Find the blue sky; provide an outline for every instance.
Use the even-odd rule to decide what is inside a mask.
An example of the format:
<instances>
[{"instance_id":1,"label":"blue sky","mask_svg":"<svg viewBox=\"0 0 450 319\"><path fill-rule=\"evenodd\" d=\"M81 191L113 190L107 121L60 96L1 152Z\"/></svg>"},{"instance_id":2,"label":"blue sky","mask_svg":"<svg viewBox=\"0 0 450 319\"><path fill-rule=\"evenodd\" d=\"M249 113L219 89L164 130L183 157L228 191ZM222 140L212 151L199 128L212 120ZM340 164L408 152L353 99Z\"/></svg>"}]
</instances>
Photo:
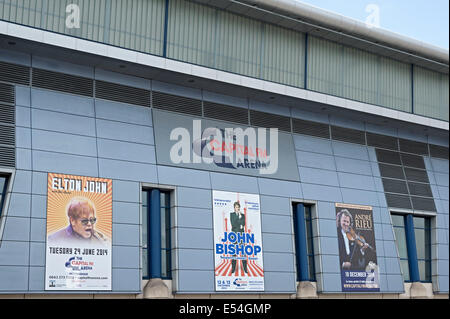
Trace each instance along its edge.
<instances>
[{"instance_id":1,"label":"blue sky","mask_svg":"<svg viewBox=\"0 0 450 319\"><path fill-rule=\"evenodd\" d=\"M449 0L299 0L299 1L361 21L365 22L370 13L366 12L366 6L373 3L379 7L379 19L380 27L445 49L449 49Z\"/></svg>"}]
</instances>

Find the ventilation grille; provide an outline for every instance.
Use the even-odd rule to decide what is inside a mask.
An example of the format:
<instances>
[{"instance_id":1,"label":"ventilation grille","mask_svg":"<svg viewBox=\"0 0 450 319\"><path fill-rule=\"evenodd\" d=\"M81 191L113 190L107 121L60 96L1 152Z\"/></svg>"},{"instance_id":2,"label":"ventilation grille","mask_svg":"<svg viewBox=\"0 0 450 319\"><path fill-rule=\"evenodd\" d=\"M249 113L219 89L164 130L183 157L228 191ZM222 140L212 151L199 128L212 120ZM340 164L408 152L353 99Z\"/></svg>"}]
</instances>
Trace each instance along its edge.
<instances>
[{"instance_id":1,"label":"ventilation grille","mask_svg":"<svg viewBox=\"0 0 450 319\"><path fill-rule=\"evenodd\" d=\"M164 93L152 91L152 106L155 108L176 112L198 116L202 116L202 104L200 100L190 98L182 97Z\"/></svg>"},{"instance_id":2,"label":"ventilation grille","mask_svg":"<svg viewBox=\"0 0 450 319\"><path fill-rule=\"evenodd\" d=\"M292 118L292 125L293 133L301 134L330 139L329 125L320 123L302 120L294 118Z\"/></svg>"},{"instance_id":3,"label":"ventilation grille","mask_svg":"<svg viewBox=\"0 0 450 319\"><path fill-rule=\"evenodd\" d=\"M408 195L408 189L405 181L400 180L396 180L383 178L382 181L385 192L393 193L404 194Z\"/></svg>"},{"instance_id":4,"label":"ventilation grille","mask_svg":"<svg viewBox=\"0 0 450 319\"><path fill-rule=\"evenodd\" d=\"M413 207L416 210L427 211L431 211L435 212L436 211L436 207L433 199L429 198L415 197L412 196L411 199Z\"/></svg>"},{"instance_id":5,"label":"ventilation grille","mask_svg":"<svg viewBox=\"0 0 450 319\"><path fill-rule=\"evenodd\" d=\"M402 164L399 153L397 152L388 151L384 150L376 149L376 153L378 161L380 162L392 164L401 165Z\"/></svg>"},{"instance_id":6,"label":"ventilation grille","mask_svg":"<svg viewBox=\"0 0 450 319\"><path fill-rule=\"evenodd\" d=\"M29 67L13 64L2 62L0 62L0 81L10 82L16 84L29 85L30 83L30 69Z\"/></svg>"},{"instance_id":7,"label":"ventilation grille","mask_svg":"<svg viewBox=\"0 0 450 319\"><path fill-rule=\"evenodd\" d=\"M376 147L393 150L396 151L398 150L398 139L393 137L382 135L367 132L366 134L367 140L367 145L370 146Z\"/></svg>"},{"instance_id":8,"label":"ventilation grille","mask_svg":"<svg viewBox=\"0 0 450 319\"><path fill-rule=\"evenodd\" d=\"M11 105L6 105L0 104L0 122L3 123L14 124L15 122L15 107Z\"/></svg>"},{"instance_id":9,"label":"ventilation grille","mask_svg":"<svg viewBox=\"0 0 450 319\"><path fill-rule=\"evenodd\" d=\"M137 105L143 106L150 107L150 91L144 89L127 86L108 82L96 80L95 87L95 94L96 98L99 98L119 102Z\"/></svg>"},{"instance_id":10,"label":"ventilation grille","mask_svg":"<svg viewBox=\"0 0 450 319\"><path fill-rule=\"evenodd\" d=\"M449 159L449 148L441 146L403 139L398 139L393 137L339 127L331 126L332 138L337 140L365 145L390 150L419 155L425 155L438 158ZM32 85L36 87L92 97L94 92L94 80L82 77L40 69L32 68ZM149 107L150 91L101 81L96 81L96 96L104 99ZM176 96L153 91L153 107L198 116L202 116L202 104L200 100ZM205 102L204 111L206 117L244 124L248 124L248 114L244 115L240 109L209 102ZM30 85L30 67L4 62L0 62L0 81L24 85ZM251 125L263 127L276 127L283 131L291 132L290 118L251 110ZM325 124L301 120L292 118L292 129L294 133L324 138L330 138L329 126ZM7 103L14 104L14 87L0 82L0 103ZM4 111L0 105L0 111ZM233 109L232 113L229 109Z\"/></svg>"},{"instance_id":11,"label":"ventilation grille","mask_svg":"<svg viewBox=\"0 0 450 319\"><path fill-rule=\"evenodd\" d=\"M401 159L404 166L412 167L416 168L425 169L425 164L423 158L420 156L408 154L401 153Z\"/></svg>"},{"instance_id":12,"label":"ventilation grille","mask_svg":"<svg viewBox=\"0 0 450 319\"><path fill-rule=\"evenodd\" d=\"M410 200L409 196L407 196L391 194L386 193L386 197L387 205L390 207L397 208L412 209L411 201Z\"/></svg>"},{"instance_id":13,"label":"ventilation grille","mask_svg":"<svg viewBox=\"0 0 450 319\"><path fill-rule=\"evenodd\" d=\"M6 84L0 83L0 103L4 103L15 104L15 91L14 86Z\"/></svg>"},{"instance_id":14,"label":"ventilation grille","mask_svg":"<svg viewBox=\"0 0 450 319\"><path fill-rule=\"evenodd\" d=\"M290 117L283 116L279 115L256 111L250 109L250 121L251 125L259 127L270 128L278 128L280 131L291 132Z\"/></svg>"},{"instance_id":15,"label":"ventilation grille","mask_svg":"<svg viewBox=\"0 0 450 319\"><path fill-rule=\"evenodd\" d=\"M424 170L415 169L411 168L406 168L404 169L405 171L406 179L409 181L414 181L426 183L429 183L427 172Z\"/></svg>"},{"instance_id":16,"label":"ventilation grille","mask_svg":"<svg viewBox=\"0 0 450 319\"><path fill-rule=\"evenodd\" d=\"M36 87L53 90L85 96L93 97L93 80L87 78L66 74L45 70L33 68L32 77L32 85Z\"/></svg>"},{"instance_id":17,"label":"ventilation grille","mask_svg":"<svg viewBox=\"0 0 450 319\"><path fill-rule=\"evenodd\" d=\"M449 159L449 148L447 147L430 144L429 143L430 155L432 157L441 158L445 159Z\"/></svg>"},{"instance_id":18,"label":"ventilation grille","mask_svg":"<svg viewBox=\"0 0 450 319\"><path fill-rule=\"evenodd\" d=\"M408 182L408 186L410 194L413 195L428 197L433 197L430 186L431 185L418 183Z\"/></svg>"},{"instance_id":19,"label":"ventilation grille","mask_svg":"<svg viewBox=\"0 0 450 319\"><path fill-rule=\"evenodd\" d=\"M428 155L428 148L426 143L422 143L420 142L402 139L399 139L399 143L400 151L410 153L421 155Z\"/></svg>"},{"instance_id":20,"label":"ventilation grille","mask_svg":"<svg viewBox=\"0 0 450 319\"><path fill-rule=\"evenodd\" d=\"M366 144L365 139L365 133L366 132L357 130L339 127L335 126L331 126L331 133L332 139L347 142L365 145Z\"/></svg>"},{"instance_id":21,"label":"ventilation grille","mask_svg":"<svg viewBox=\"0 0 450 319\"><path fill-rule=\"evenodd\" d=\"M204 115L205 117L232 122L248 125L248 110L243 108L235 107L228 106L211 102L204 101L203 107Z\"/></svg>"},{"instance_id":22,"label":"ventilation grille","mask_svg":"<svg viewBox=\"0 0 450 319\"><path fill-rule=\"evenodd\" d=\"M0 146L0 166L9 167L15 167L15 149L10 147L6 147Z\"/></svg>"},{"instance_id":23,"label":"ventilation grille","mask_svg":"<svg viewBox=\"0 0 450 319\"><path fill-rule=\"evenodd\" d=\"M0 166L7 167L15 168L15 105L14 107L15 99L15 90L13 85L9 85L0 83L0 102L4 103L8 103L12 105L0 104Z\"/></svg>"},{"instance_id":24,"label":"ventilation grille","mask_svg":"<svg viewBox=\"0 0 450 319\"><path fill-rule=\"evenodd\" d=\"M401 166L397 166L384 164L379 163L379 167L381 176L383 177L401 179L405 180L405 176L403 170Z\"/></svg>"},{"instance_id":25,"label":"ventilation grille","mask_svg":"<svg viewBox=\"0 0 450 319\"><path fill-rule=\"evenodd\" d=\"M0 124L0 144L13 146L14 148L15 144L15 128L13 125L11 126Z\"/></svg>"},{"instance_id":26,"label":"ventilation grille","mask_svg":"<svg viewBox=\"0 0 450 319\"><path fill-rule=\"evenodd\" d=\"M379 164L380 172L387 203L389 207L419 210L424 211L436 211L433 197L423 157L421 156L384 150L376 149L376 153ZM417 148L418 145L408 145L413 146ZM411 151L411 148L407 150Z\"/></svg>"}]
</instances>

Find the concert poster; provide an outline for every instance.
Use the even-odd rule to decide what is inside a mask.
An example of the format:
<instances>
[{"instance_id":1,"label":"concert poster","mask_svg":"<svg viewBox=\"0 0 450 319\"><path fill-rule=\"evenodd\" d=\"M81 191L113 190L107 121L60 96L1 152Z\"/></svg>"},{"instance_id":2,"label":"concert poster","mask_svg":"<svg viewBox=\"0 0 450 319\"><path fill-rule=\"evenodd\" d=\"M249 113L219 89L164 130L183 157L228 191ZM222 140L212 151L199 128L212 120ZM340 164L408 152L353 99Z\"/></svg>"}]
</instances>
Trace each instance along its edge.
<instances>
[{"instance_id":1,"label":"concert poster","mask_svg":"<svg viewBox=\"0 0 450 319\"><path fill-rule=\"evenodd\" d=\"M215 260L215 287L216 291L264 291L264 275L261 227L260 202L259 195L242 193L218 191L214 190L213 197L214 252Z\"/></svg>"},{"instance_id":2,"label":"concert poster","mask_svg":"<svg viewBox=\"0 0 450 319\"><path fill-rule=\"evenodd\" d=\"M92 290L111 290L112 260L112 180L108 179L82 176L48 173L47 202L46 258L45 265L45 290L63 290L67 291Z\"/></svg>"},{"instance_id":3,"label":"concert poster","mask_svg":"<svg viewBox=\"0 0 450 319\"><path fill-rule=\"evenodd\" d=\"M372 207L368 206L337 203L335 204L336 214L336 223L339 253L339 259L341 275L342 292L376 292L380 290L379 283L379 269L376 250Z\"/></svg>"}]
</instances>

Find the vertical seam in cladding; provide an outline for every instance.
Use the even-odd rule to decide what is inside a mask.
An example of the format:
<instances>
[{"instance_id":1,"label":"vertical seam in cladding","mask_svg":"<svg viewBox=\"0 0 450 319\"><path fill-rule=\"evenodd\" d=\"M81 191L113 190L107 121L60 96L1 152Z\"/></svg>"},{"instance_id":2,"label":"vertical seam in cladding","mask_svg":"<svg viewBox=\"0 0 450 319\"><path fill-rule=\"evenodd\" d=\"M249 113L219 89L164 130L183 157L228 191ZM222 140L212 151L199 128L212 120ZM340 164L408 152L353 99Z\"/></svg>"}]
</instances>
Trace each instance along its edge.
<instances>
[{"instance_id":1,"label":"vertical seam in cladding","mask_svg":"<svg viewBox=\"0 0 450 319\"><path fill-rule=\"evenodd\" d=\"M167 44L168 22L169 0L165 0L165 4L164 19L164 26L163 50L163 57L166 58L167 56Z\"/></svg>"},{"instance_id":2,"label":"vertical seam in cladding","mask_svg":"<svg viewBox=\"0 0 450 319\"><path fill-rule=\"evenodd\" d=\"M30 76L30 85L29 94L30 104L29 102L30 110L30 150L31 164L30 162L31 168L31 172L35 171L34 170L33 163L33 115L32 117L33 106L32 93L33 87L31 82L33 69L34 56L32 54L31 56Z\"/></svg>"},{"instance_id":3,"label":"vertical seam in cladding","mask_svg":"<svg viewBox=\"0 0 450 319\"><path fill-rule=\"evenodd\" d=\"M213 58L212 65L213 68L217 69L216 62L216 54L217 50L216 49L217 45L217 41L218 35L217 37L218 23L218 10L215 10L214 14L215 16L214 21L214 34L213 36L211 31L211 35L213 38L213 43L212 54Z\"/></svg>"},{"instance_id":4,"label":"vertical seam in cladding","mask_svg":"<svg viewBox=\"0 0 450 319\"><path fill-rule=\"evenodd\" d=\"M381 73L380 71L382 62L381 60L381 56L377 56L377 69L376 74L377 78L376 89L376 104L379 105L380 103L380 95L381 87L380 83L381 79Z\"/></svg>"},{"instance_id":5,"label":"vertical seam in cladding","mask_svg":"<svg viewBox=\"0 0 450 319\"><path fill-rule=\"evenodd\" d=\"M43 0L41 8L41 16L40 27L43 29L45 29L44 24L44 16L45 18L44 12L46 11L47 5L47 1L45 0Z\"/></svg>"},{"instance_id":6,"label":"vertical seam in cladding","mask_svg":"<svg viewBox=\"0 0 450 319\"><path fill-rule=\"evenodd\" d=\"M130 47L130 45L128 45L130 42L132 37L131 34L128 36L127 32L128 33L132 33L131 32L128 28L129 25L128 25L131 19L129 19L129 14L132 9L130 10L128 6L126 4L125 7L126 5L125 16L124 31L125 29L124 39L123 44L124 42L123 48ZM131 3L132 6L133 2L133 0Z\"/></svg>"},{"instance_id":7,"label":"vertical seam in cladding","mask_svg":"<svg viewBox=\"0 0 450 319\"><path fill-rule=\"evenodd\" d=\"M411 96L411 113L414 114L414 64L411 64Z\"/></svg>"},{"instance_id":8,"label":"vertical seam in cladding","mask_svg":"<svg viewBox=\"0 0 450 319\"><path fill-rule=\"evenodd\" d=\"M98 140L97 122L96 109L96 81L94 80L93 82L93 106L95 133L96 154L97 168L97 176L100 177L99 159ZM98 69L94 67L93 74L94 72L94 78L95 80L96 76L96 69Z\"/></svg>"},{"instance_id":9,"label":"vertical seam in cladding","mask_svg":"<svg viewBox=\"0 0 450 319\"><path fill-rule=\"evenodd\" d=\"M33 55L31 55L30 60L30 70L29 68L30 76L29 98L30 100L29 106L30 124L30 149L31 165L31 169L30 173L31 177L30 185L31 183L30 205L30 209L32 210L33 178L33 171L34 173L33 166L33 136L32 131L33 133L32 116L32 105L33 107L32 98L32 86L31 82L33 69L32 67L33 59ZM30 237L28 243L28 270L27 274L28 278L27 277L28 290L30 290L30 286L31 256L31 210L30 212ZM15 160L17 165L17 157ZM46 253L44 259L44 261L46 257ZM47 232L47 225L46 230Z\"/></svg>"},{"instance_id":10,"label":"vertical seam in cladding","mask_svg":"<svg viewBox=\"0 0 450 319\"><path fill-rule=\"evenodd\" d=\"M307 89L308 73L308 33L305 33L305 46L304 53L305 51L304 64L304 83L303 85L304 89Z\"/></svg>"},{"instance_id":11,"label":"vertical seam in cladding","mask_svg":"<svg viewBox=\"0 0 450 319\"><path fill-rule=\"evenodd\" d=\"M136 50L136 33L133 33L133 25L135 22L134 16L133 15L135 11L134 9L135 1L131 1L131 8L129 12L130 16L130 27L129 31L130 35L129 38L128 47L132 49L132 50ZM127 16L128 18L128 13ZM134 46L133 44L134 41Z\"/></svg>"},{"instance_id":12,"label":"vertical seam in cladding","mask_svg":"<svg viewBox=\"0 0 450 319\"><path fill-rule=\"evenodd\" d=\"M259 71L259 78L262 79L263 77L262 71L263 67L263 63L265 44L265 40L264 42L265 34L265 25L262 21L260 26L261 32L261 37L260 48L260 52Z\"/></svg>"},{"instance_id":13,"label":"vertical seam in cladding","mask_svg":"<svg viewBox=\"0 0 450 319\"><path fill-rule=\"evenodd\" d=\"M340 178L338 173L338 169L336 160L336 156L334 150L334 145L331 133L331 125L329 125L330 134L331 150L333 158L333 161L335 165L335 171L338 183L339 193L340 191L341 197L341 202L344 202L342 190L342 187L340 183ZM330 115L328 115L328 120L330 123Z\"/></svg>"},{"instance_id":14,"label":"vertical seam in cladding","mask_svg":"<svg viewBox=\"0 0 450 319\"><path fill-rule=\"evenodd\" d=\"M154 118L153 109L154 111L153 104L153 97L152 99L153 93L153 80L151 80L150 85L150 110L152 126L152 129L153 135L155 131L154 128ZM155 164L156 168L156 180L158 184L160 183L159 179L159 175L158 166L159 165ZM154 136L155 150L154 148L155 159L155 163L158 163L157 159L158 155L157 151L156 150L156 145L155 136Z\"/></svg>"},{"instance_id":15,"label":"vertical seam in cladding","mask_svg":"<svg viewBox=\"0 0 450 319\"><path fill-rule=\"evenodd\" d=\"M201 97L200 102L201 113L201 117L203 118L205 117L204 114L204 89L202 89L204 88L200 89L200 93Z\"/></svg>"}]
</instances>

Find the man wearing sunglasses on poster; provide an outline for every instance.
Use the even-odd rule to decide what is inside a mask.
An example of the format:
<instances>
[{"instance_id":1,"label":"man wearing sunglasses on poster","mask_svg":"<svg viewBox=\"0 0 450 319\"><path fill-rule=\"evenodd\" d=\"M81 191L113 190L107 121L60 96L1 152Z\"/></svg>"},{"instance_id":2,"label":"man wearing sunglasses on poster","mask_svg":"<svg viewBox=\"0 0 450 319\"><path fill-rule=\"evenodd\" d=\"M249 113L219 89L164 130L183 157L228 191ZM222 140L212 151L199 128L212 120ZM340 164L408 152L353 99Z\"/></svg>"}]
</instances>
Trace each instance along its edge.
<instances>
[{"instance_id":1,"label":"man wearing sunglasses on poster","mask_svg":"<svg viewBox=\"0 0 450 319\"><path fill-rule=\"evenodd\" d=\"M107 241L107 237L95 229L94 226L97 221L95 214L95 208L91 201L85 198L79 197L75 197L70 202L67 209L67 215L69 220L69 224L67 227L49 235L48 240L51 242L72 242L74 241L88 243L104 243Z\"/></svg>"}]
</instances>

